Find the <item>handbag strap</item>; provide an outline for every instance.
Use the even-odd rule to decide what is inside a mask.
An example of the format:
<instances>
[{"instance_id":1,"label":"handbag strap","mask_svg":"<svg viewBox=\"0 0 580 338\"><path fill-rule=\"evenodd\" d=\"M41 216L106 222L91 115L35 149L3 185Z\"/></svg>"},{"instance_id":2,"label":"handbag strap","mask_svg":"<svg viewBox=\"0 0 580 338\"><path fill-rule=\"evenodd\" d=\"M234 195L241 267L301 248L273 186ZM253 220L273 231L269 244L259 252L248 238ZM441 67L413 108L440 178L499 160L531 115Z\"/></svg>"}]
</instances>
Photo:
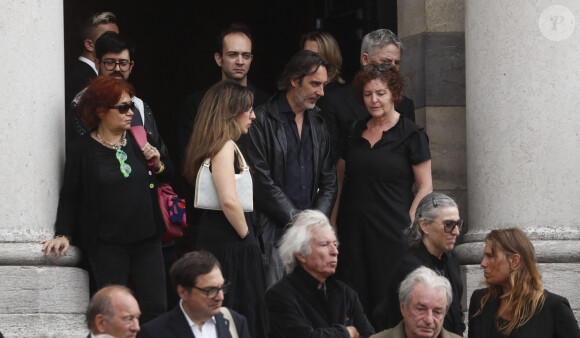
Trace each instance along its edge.
<instances>
[{"instance_id":1,"label":"handbag strap","mask_svg":"<svg viewBox=\"0 0 580 338\"><path fill-rule=\"evenodd\" d=\"M144 149L143 148L147 142L147 134L143 126L134 126L130 128L130 131L137 143L140 149ZM153 162L151 161L147 161L147 165L151 167L153 166Z\"/></svg>"},{"instance_id":2,"label":"handbag strap","mask_svg":"<svg viewBox=\"0 0 580 338\"><path fill-rule=\"evenodd\" d=\"M240 169L246 171L244 170L249 170L249 168L239 148L236 143L232 140L232 141L234 145L234 152L237 156L238 158L238 162L240 165ZM210 166L211 159L212 158L208 157L203 161L202 165L209 168Z\"/></svg>"}]
</instances>

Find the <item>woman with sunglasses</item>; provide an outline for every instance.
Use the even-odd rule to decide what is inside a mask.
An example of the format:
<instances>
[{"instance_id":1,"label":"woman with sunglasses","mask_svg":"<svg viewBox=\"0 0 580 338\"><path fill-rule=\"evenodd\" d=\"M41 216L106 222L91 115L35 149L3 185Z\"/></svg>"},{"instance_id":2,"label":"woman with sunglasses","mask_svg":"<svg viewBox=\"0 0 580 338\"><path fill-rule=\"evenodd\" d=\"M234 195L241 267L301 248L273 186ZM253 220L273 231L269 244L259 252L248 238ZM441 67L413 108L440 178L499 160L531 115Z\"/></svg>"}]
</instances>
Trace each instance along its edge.
<instances>
[{"instance_id":1,"label":"woman with sunglasses","mask_svg":"<svg viewBox=\"0 0 580 338\"><path fill-rule=\"evenodd\" d=\"M214 184L220 200L221 210L211 210L193 209L192 202L188 204L188 214L194 214L190 210L195 210L197 217L193 228L197 230L192 250L208 250L219 260L224 278L232 283L222 305L233 309L247 318L251 336L257 338L266 337L265 280L261 252L250 218L250 214L244 212L236 190L235 174L240 172L241 163L237 155L238 149L235 143L243 134L247 134L255 115L252 107L254 96L248 88L231 81L222 81L212 86L205 94L200 104L193 131L186 151L183 174L191 185L195 186L198 172L204 160L210 157L210 166Z\"/></svg>"},{"instance_id":2,"label":"woman with sunglasses","mask_svg":"<svg viewBox=\"0 0 580 338\"><path fill-rule=\"evenodd\" d=\"M580 338L580 330L576 319L567 299L547 291L544 287L542 282L533 245L525 233L518 228L492 230L485 239L484 257L481 263L487 288L476 290L472 293L469 309L469 328L468 337L473 338L503 337L518 338Z\"/></svg>"},{"instance_id":3,"label":"woman with sunglasses","mask_svg":"<svg viewBox=\"0 0 580 338\"><path fill-rule=\"evenodd\" d=\"M402 100L404 84L401 74L395 69L383 64L370 64L356 74L353 84L358 100L366 106L370 115L352 125L347 145L336 168L345 168L343 185L339 183L338 209L337 228L341 249L337 277L356 289L369 319L376 304L386 296L385 287L389 273L408 248L402 232L414 217L417 206L422 198L432 191L431 168L431 158L427 136L422 129L409 119L403 118L395 109L395 105ZM417 193L413 194L413 183L417 188Z\"/></svg>"},{"instance_id":4,"label":"woman with sunglasses","mask_svg":"<svg viewBox=\"0 0 580 338\"><path fill-rule=\"evenodd\" d=\"M69 146L66 159L63 185L60 195L54 239L42 241L44 245L42 249L48 256L53 250L56 257L65 255L71 242L80 247L87 259L98 289L109 284L131 285L134 289L142 312L141 321L145 322L166 311L166 285L161 243L161 235L165 228L158 200L157 185L160 181L169 182L173 168L168 158L162 158L155 146L148 143L141 149L129 131L134 113L132 99L135 90L129 83L109 76L100 76L91 81L78 107L84 123L91 128L90 132L74 140ZM152 169L148 167L147 161L153 162Z\"/></svg>"},{"instance_id":5,"label":"woman with sunglasses","mask_svg":"<svg viewBox=\"0 0 580 338\"><path fill-rule=\"evenodd\" d=\"M452 287L453 300L447 312L443 325L446 330L462 336L465 329L462 313L461 301L463 289L462 280L460 274L460 263L457 256L453 250L456 240L462 230L463 222L460 218L456 202L450 197L442 193L434 192L424 197L418 205L414 219L410 227L403 231L409 244L410 249L397 265L390 275L386 288L388 293L387 297L376 307L373 314L379 331L396 326L402 319L398 297L398 291L400 284L412 271L421 266L425 266L437 272L448 279Z\"/></svg>"}]
</instances>

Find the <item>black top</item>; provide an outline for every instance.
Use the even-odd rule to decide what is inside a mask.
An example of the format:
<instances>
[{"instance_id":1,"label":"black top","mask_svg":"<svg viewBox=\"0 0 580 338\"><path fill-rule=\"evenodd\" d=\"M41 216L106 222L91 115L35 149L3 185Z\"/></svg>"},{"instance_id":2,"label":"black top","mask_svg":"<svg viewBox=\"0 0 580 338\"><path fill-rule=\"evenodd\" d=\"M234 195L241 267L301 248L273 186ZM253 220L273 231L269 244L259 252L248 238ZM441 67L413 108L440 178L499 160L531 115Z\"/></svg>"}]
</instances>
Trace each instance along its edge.
<instances>
[{"instance_id":1,"label":"black top","mask_svg":"<svg viewBox=\"0 0 580 338\"><path fill-rule=\"evenodd\" d=\"M136 141L132 138L127 138L127 146L121 148L127 155L126 163L130 165L132 169L129 177L125 178L120 171L120 164L116 157L116 150L105 147L91 137L91 149L86 151L93 151L97 159L97 180L100 187L100 212L102 216L99 225L99 239L112 243L124 243L136 241L154 236L156 232L151 197L149 193L149 176L153 174L140 159L135 152L135 147L131 144Z\"/></svg>"},{"instance_id":2,"label":"black top","mask_svg":"<svg viewBox=\"0 0 580 338\"><path fill-rule=\"evenodd\" d=\"M282 119L287 142L287 151L286 172L283 189L285 193L298 209L304 210L310 208L311 201L310 196L313 184L313 160L312 162L313 151L312 138L310 132L310 120L308 116L308 111L304 112L301 137L298 133L298 129L295 120L296 115L293 111L285 95L281 95L277 105Z\"/></svg>"},{"instance_id":3,"label":"black top","mask_svg":"<svg viewBox=\"0 0 580 338\"><path fill-rule=\"evenodd\" d=\"M580 330L567 298L545 291L544 291L546 297L544 305L527 323L512 332L508 337L513 338L580 338ZM500 302L499 298L494 297L489 299L482 312L477 317L473 317L480 307L480 302L483 296L487 293L487 288L474 291L471 297L469 309L469 315L468 336L471 338L505 338L498 330L495 321Z\"/></svg>"},{"instance_id":4,"label":"black top","mask_svg":"<svg viewBox=\"0 0 580 338\"><path fill-rule=\"evenodd\" d=\"M276 338L317 337L350 337L345 326L352 326L356 327L361 337L367 337L373 334L374 330L364 314L356 293L349 287L331 276L325 282L325 292L318 288L319 282L301 267L297 266L291 274L286 276L266 291L266 303L270 322L269 335Z\"/></svg>"},{"instance_id":5,"label":"black top","mask_svg":"<svg viewBox=\"0 0 580 338\"><path fill-rule=\"evenodd\" d=\"M453 299L445 318L444 324L444 328L461 336L465 330L461 301L463 293L463 285L460 273L460 263L454 251L453 250L445 252L440 259L430 254L425 245L421 242L418 247L412 247L390 274L387 286L388 295L375 309L373 314L378 330L394 327L403 319L400 310L398 295L398 291L400 284L407 276L410 273L419 267L424 266L436 271L447 278L451 284Z\"/></svg>"},{"instance_id":6,"label":"black top","mask_svg":"<svg viewBox=\"0 0 580 338\"><path fill-rule=\"evenodd\" d=\"M345 174L337 223L338 236L341 243L341 257L338 263L337 276L357 291L368 317L378 303L387 296L386 287L389 274L408 249L408 245L402 233L410 224L409 210L414 198L412 189L414 181L413 165L421 163L431 158L427 136L420 127L408 119L402 118L390 129L382 134L382 138L371 147L369 142L361 136L371 116L358 121L344 153L345 166Z\"/></svg>"},{"instance_id":7,"label":"black top","mask_svg":"<svg viewBox=\"0 0 580 338\"><path fill-rule=\"evenodd\" d=\"M113 151L112 158L98 147L106 148L93 139L89 133L74 139L67 151L63 185L60 194L55 230L56 234L72 236L72 243L84 249L91 249L99 238L113 241L117 243L130 243L154 235L161 235L165 227L159 204L157 191L158 181L169 182L173 173L173 167L169 159L162 155L161 159L165 164L165 171L161 175L149 174L145 159L137 143L128 130L125 151L129 151L127 160L133 169L127 180L121 174L118 162ZM115 184L120 185L114 188L121 197L108 190ZM123 238L114 238L113 234L123 233ZM153 146L158 146L148 135L148 140ZM148 215L152 215L152 220L142 221ZM98 158L105 156L107 163L100 163L105 158ZM116 225L124 229L113 229ZM114 225L105 224L114 221ZM113 182L107 182L113 177ZM128 192L121 192L124 188ZM154 229L149 229L152 224ZM114 161L117 161L115 168Z\"/></svg>"},{"instance_id":8,"label":"black top","mask_svg":"<svg viewBox=\"0 0 580 338\"><path fill-rule=\"evenodd\" d=\"M329 90L325 90L325 96L316 103L321 108L321 113L325 120L331 137L332 149L332 154L333 158L338 159L339 155L343 152L346 145L352 124L357 120L366 118L369 114L365 106L359 103L355 96L355 92L351 83L341 86L337 86ZM395 106L395 110L401 114L401 116L409 119L414 122L415 120L414 101L404 96L402 101Z\"/></svg>"}]
</instances>

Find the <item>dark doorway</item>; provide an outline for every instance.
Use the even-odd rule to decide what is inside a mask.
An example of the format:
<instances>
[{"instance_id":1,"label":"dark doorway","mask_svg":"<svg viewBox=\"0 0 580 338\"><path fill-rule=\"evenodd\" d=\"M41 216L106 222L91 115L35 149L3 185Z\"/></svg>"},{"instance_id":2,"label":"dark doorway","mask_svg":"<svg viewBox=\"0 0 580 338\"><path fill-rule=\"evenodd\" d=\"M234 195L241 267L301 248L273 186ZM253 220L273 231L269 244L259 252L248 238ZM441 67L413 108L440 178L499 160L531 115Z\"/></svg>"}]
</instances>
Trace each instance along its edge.
<instances>
[{"instance_id":1,"label":"dark doorway","mask_svg":"<svg viewBox=\"0 0 580 338\"><path fill-rule=\"evenodd\" d=\"M235 22L244 22L252 28L254 40L254 57L248 78L258 87L270 93L274 93L276 79L286 62L298 49L300 35L308 31L318 29L327 31L334 35L339 43L343 54L343 74L348 81L359 66L360 41L365 34L377 28L388 28L396 32L396 0L308 0L286 1L264 0L242 1L219 0L159 1L147 0L135 1L103 0L92 2L64 0L65 54L66 70L79 55L81 45L76 34L80 21L96 11L111 11L116 14L121 32L133 38L136 42L135 65L130 80L137 90L137 94L152 107L161 133L171 152L175 149L179 111L187 95L193 91L207 87L220 79L221 74L213 59L215 40L220 30Z\"/></svg>"}]
</instances>

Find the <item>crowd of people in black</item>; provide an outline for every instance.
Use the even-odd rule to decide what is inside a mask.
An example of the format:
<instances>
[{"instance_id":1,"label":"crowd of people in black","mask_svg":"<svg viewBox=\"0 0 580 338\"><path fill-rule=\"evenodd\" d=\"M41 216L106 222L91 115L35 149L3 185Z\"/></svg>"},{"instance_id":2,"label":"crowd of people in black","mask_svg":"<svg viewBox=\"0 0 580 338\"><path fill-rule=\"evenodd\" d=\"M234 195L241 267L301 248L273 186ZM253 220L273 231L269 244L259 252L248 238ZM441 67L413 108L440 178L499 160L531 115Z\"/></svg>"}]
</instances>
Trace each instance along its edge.
<instances>
[{"instance_id":1,"label":"crowd of people in black","mask_svg":"<svg viewBox=\"0 0 580 338\"><path fill-rule=\"evenodd\" d=\"M222 73L222 81L187 98L180 116L178 154L170 154L157 128L152 111L127 81L134 65L133 44L119 33L114 14L107 12L92 16L84 29L84 49L67 81L67 156L53 239L42 241L44 254L64 255L72 244L83 250L83 267L90 272L94 294L86 314L91 336L196 337L372 337L462 337L466 329L461 300L463 289L459 261L453 249L464 224L455 201L447 195L433 191L429 142L426 131L415 123L414 101L405 96L403 78L399 70L402 44L395 34L384 28L369 33L362 39L360 70L349 85L340 77L341 58L338 43L330 34L318 31L305 34L301 42L303 49L290 58L277 82L278 91L271 97L252 85L246 78L253 58L251 33L245 25L233 24L219 35L214 58ZM580 337L580 330L567 300L543 289L532 244L520 228L493 230L487 237L482 265L487 288L474 291L469 308L469 337ZM162 244L165 223L158 199L158 187L180 173L191 186L192 198L187 199L187 253L177 255L175 241ZM219 201L215 210L195 208L193 202L204 198L203 189L194 193L202 165L208 164ZM131 128L141 126L147 131L147 142L141 147ZM237 183L248 165L251 173L251 188ZM254 208L249 212L242 204L249 194Z\"/></svg>"}]
</instances>

